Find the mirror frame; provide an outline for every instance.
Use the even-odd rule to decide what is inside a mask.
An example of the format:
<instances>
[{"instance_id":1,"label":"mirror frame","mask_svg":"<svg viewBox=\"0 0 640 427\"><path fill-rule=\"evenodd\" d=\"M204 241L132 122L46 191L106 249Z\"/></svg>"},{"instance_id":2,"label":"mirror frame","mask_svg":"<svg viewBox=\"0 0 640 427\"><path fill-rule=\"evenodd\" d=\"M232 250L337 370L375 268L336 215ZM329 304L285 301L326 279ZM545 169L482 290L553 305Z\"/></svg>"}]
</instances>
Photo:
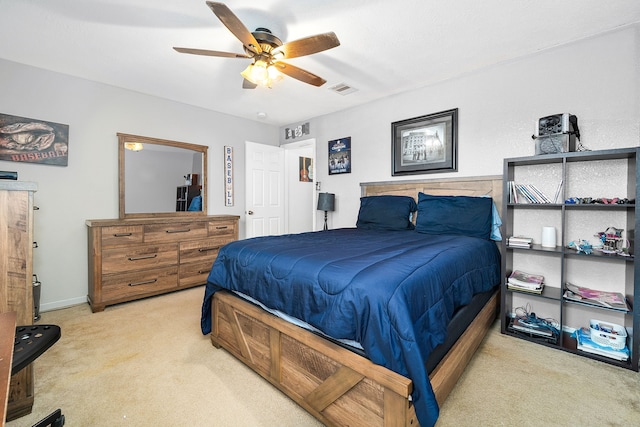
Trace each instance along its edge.
<instances>
[{"instance_id":1,"label":"mirror frame","mask_svg":"<svg viewBox=\"0 0 640 427\"><path fill-rule=\"evenodd\" d=\"M161 217L177 217L207 216L207 191L208 187L207 176L207 146L162 139L122 133L117 133L118 139L119 189L119 219L138 218ZM161 212L137 213L126 213L125 204L125 192L126 188L125 177L125 143L134 143L151 144L175 147L200 152L203 157L203 167L201 179L202 185L202 211Z\"/></svg>"}]
</instances>

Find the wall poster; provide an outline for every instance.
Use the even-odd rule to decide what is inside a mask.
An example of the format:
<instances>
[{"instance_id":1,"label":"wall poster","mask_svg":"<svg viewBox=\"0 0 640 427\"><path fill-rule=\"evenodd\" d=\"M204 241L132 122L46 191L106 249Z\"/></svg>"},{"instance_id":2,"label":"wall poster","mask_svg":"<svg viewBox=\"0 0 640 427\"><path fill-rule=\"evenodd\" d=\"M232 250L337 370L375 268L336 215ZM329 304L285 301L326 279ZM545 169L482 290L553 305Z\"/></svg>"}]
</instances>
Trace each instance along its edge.
<instances>
[{"instance_id":1,"label":"wall poster","mask_svg":"<svg viewBox=\"0 0 640 427\"><path fill-rule=\"evenodd\" d=\"M36 119L0 114L0 160L35 163L62 166L68 166L68 141L69 129L68 125L44 121Z\"/></svg>"},{"instance_id":2,"label":"wall poster","mask_svg":"<svg viewBox=\"0 0 640 427\"><path fill-rule=\"evenodd\" d=\"M340 139L329 141L329 175L337 174L350 173L351 171L351 137L346 137Z\"/></svg>"}]
</instances>

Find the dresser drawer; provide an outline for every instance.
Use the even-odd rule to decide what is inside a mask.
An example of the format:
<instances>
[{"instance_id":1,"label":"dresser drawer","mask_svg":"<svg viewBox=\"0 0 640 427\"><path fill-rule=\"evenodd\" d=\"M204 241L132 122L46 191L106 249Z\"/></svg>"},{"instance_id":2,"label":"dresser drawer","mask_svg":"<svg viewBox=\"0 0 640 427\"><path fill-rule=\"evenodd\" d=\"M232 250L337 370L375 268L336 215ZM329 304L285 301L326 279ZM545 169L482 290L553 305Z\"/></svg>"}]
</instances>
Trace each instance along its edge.
<instances>
[{"instance_id":1,"label":"dresser drawer","mask_svg":"<svg viewBox=\"0 0 640 427\"><path fill-rule=\"evenodd\" d=\"M179 286L198 285L205 284L212 266L212 262L204 261L202 262L198 262L185 264L181 264L179 268Z\"/></svg>"},{"instance_id":2,"label":"dresser drawer","mask_svg":"<svg viewBox=\"0 0 640 427\"><path fill-rule=\"evenodd\" d=\"M208 239L194 241L184 242L180 242L180 264L185 263L207 261L213 263L218 252L221 247L228 242L228 239L220 238L212 238Z\"/></svg>"},{"instance_id":3,"label":"dresser drawer","mask_svg":"<svg viewBox=\"0 0 640 427\"><path fill-rule=\"evenodd\" d=\"M143 243L143 226L119 226L103 227L101 231L102 248L120 246L130 244Z\"/></svg>"},{"instance_id":4,"label":"dresser drawer","mask_svg":"<svg viewBox=\"0 0 640 427\"><path fill-rule=\"evenodd\" d=\"M208 231L206 222L184 222L186 223L156 224L144 225L144 239L145 243L154 242L175 242L202 238L206 238Z\"/></svg>"},{"instance_id":5,"label":"dresser drawer","mask_svg":"<svg viewBox=\"0 0 640 427\"><path fill-rule=\"evenodd\" d=\"M208 236L228 236L232 239L235 239L236 233L236 227L237 221L213 221L208 223Z\"/></svg>"},{"instance_id":6,"label":"dresser drawer","mask_svg":"<svg viewBox=\"0 0 640 427\"><path fill-rule=\"evenodd\" d=\"M107 249L103 250L102 267L102 274L108 274L132 271L172 265L176 265L178 261L178 244L175 243L171 244L140 245Z\"/></svg>"},{"instance_id":7,"label":"dresser drawer","mask_svg":"<svg viewBox=\"0 0 640 427\"><path fill-rule=\"evenodd\" d=\"M139 295L150 294L158 292L177 288L177 266L156 269L139 272L115 274L103 276L102 285L102 301L119 300L126 300Z\"/></svg>"}]
</instances>

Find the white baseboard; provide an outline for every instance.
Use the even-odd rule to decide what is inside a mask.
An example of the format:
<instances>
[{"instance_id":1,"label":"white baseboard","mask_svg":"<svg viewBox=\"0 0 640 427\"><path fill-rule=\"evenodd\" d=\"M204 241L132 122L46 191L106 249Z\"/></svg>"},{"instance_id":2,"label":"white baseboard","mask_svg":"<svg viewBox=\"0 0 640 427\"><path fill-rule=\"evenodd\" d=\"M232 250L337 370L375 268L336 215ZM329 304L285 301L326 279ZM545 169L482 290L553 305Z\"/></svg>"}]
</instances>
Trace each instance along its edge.
<instances>
[{"instance_id":1,"label":"white baseboard","mask_svg":"<svg viewBox=\"0 0 640 427\"><path fill-rule=\"evenodd\" d=\"M40 307L40 313L66 308L77 305L83 304L87 304L87 297L85 296L83 297L79 297L66 300L57 301L49 303L41 304Z\"/></svg>"}]
</instances>

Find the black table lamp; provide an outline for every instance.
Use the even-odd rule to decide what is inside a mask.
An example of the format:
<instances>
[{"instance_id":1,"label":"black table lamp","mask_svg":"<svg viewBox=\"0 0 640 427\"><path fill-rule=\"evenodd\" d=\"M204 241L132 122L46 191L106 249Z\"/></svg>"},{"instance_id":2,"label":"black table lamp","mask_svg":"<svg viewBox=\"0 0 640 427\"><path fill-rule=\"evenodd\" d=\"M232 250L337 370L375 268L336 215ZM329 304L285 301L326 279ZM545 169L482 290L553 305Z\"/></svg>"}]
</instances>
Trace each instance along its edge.
<instances>
[{"instance_id":1,"label":"black table lamp","mask_svg":"<svg viewBox=\"0 0 640 427\"><path fill-rule=\"evenodd\" d=\"M335 211L335 194L329 193L319 193L318 198L317 210L324 210L324 230L328 230L327 221L327 211Z\"/></svg>"}]
</instances>

